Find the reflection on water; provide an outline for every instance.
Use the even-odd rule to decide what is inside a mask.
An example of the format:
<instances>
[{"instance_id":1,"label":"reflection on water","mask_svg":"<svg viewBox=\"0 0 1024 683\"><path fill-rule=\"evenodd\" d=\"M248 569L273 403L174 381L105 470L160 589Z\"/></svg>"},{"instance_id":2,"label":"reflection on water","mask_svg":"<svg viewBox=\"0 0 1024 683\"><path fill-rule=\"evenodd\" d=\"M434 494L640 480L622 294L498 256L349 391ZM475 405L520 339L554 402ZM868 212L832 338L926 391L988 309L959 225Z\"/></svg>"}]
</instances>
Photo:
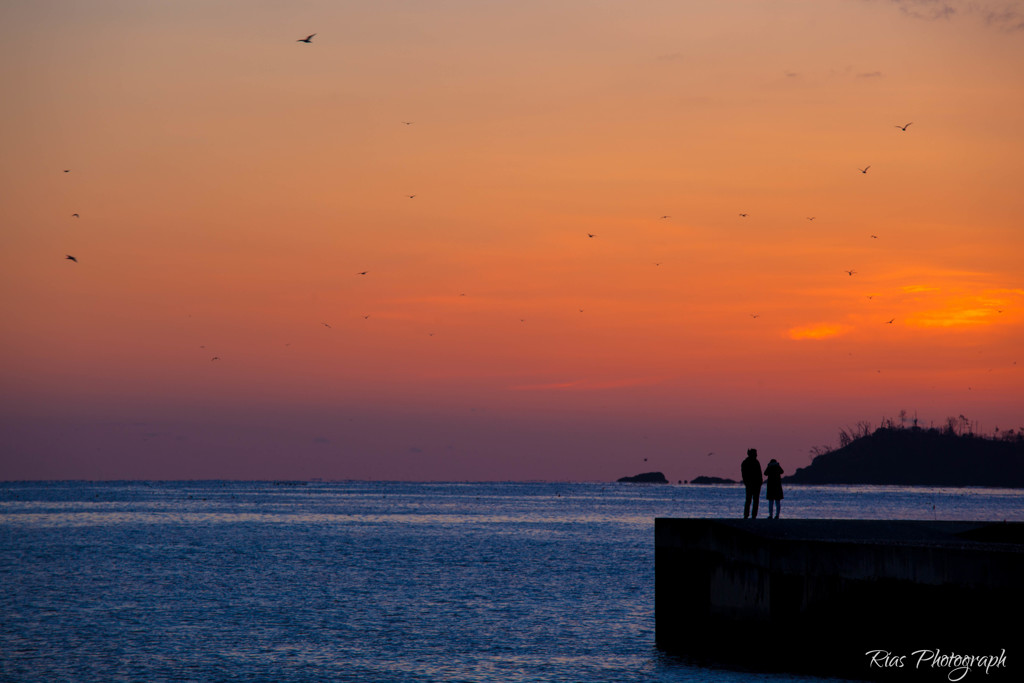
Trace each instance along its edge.
<instances>
[{"instance_id":1,"label":"reflection on water","mask_svg":"<svg viewBox=\"0 0 1024 683\"><path fill-rule=\"evenodd\" d=\"M11 483L0 484L0 524L25 524L33 526L74 526L104 524L208 524L225 523L305 524L447 524L600 523L647 526L655 516L700 517L733 517L736 511L737 488L729 486L652 486L592 484L412 484L400 482L362 482L281 487L247 482L210 482L207 488L200 484L59 482L51 484ZM1013 489L840 486L789 486L783 504L785 516L795 518L917 519L1021 521L1024 514L1024 494ZM491 512L500 507L504 514Z\"/></svg>"},{"instance_id":2,"label":"reflection on water","mask_svg":"<svg viewBox=\"0 0 1024 683\"><path fill-rule=\"evenodd\" d=\"M55 513L21 513L6 515L0 519L0 524L22 524L39 527L130 524L154 525L159 524L217 524L250 523L296 525L391 524L458 525L487 525L544 523L585 524L597 523L642 526L650 525L651 518L637 515L592 515L582 516L562 515L556 520L541 516L482 515L430 514L399 513L393 514L353 514L237 513L228 512L184 513L110 510ZM0 508L0 515L9 512Z\"/></svg>"}]
</instances>

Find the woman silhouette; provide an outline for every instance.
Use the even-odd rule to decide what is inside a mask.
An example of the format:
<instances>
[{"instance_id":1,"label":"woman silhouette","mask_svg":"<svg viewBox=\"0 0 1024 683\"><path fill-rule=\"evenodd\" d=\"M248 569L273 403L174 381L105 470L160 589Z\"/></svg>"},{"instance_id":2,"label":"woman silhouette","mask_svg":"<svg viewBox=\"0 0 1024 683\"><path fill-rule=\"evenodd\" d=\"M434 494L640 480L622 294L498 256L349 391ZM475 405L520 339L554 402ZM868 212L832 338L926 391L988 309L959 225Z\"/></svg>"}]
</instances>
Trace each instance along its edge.
<instances>
[{"instance_id":1,"label":"woman silhouette","mask_svg":"<svg viewBox=\"0 0 1024 683\"><path fill-rule=\"evenodd\" d=\"M778 519L781 507L781 500L784 498L781 483L781 477L784 471L776 460L772 458L764 470L767 483L766 492L766 497L769 503L769 519L773 519L772 510L774 505L774 519Z\"/></svg>"}]
</instances>

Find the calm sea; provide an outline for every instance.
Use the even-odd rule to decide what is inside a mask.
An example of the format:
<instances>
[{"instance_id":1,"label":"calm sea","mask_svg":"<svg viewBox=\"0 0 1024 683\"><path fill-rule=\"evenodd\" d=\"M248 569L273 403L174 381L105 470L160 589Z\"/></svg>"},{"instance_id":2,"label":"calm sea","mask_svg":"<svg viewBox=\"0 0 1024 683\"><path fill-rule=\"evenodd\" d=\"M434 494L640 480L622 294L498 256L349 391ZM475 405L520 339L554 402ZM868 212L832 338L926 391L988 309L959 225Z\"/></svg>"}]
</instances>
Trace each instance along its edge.
<instances>
[{"instance_id":1,"label":"calm sea","mask_svg":"<svg viewBox=\"0 0 1024 683\"><path fill-rule=\"evenodd\" d=\"M642 682L823 680L706 669L663 656L654 646L654 517L734 517L742 511L742 492L738 487L555 483L241 482L0 482L0 681L361 681ZM888 487L787 487L783 517L1024 521L1024 491L993 489L931 489Z\"/></svg>"}]
</instances>

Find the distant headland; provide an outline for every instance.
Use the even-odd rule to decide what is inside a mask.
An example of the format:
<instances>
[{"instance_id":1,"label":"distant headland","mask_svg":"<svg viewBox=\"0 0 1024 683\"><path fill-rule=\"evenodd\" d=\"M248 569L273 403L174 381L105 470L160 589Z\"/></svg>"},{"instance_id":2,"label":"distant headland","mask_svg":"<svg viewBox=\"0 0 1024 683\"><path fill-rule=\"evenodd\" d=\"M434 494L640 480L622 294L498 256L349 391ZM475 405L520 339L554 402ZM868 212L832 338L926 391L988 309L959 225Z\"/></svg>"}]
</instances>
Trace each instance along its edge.
<instances>
[{"instance_id":1,"label":"distant headland","mask_svg":"<svg viewBox=\"0 0 1024 683\"><path fill-rule=\"evenodd\" d=\"M648 483L667 484L668 481L662 472L649 472L632 476L622 477L617 480L618 483Z\"/></svg>"},{"instance_id":2,"label":"distant headland","mask_svg":"<svg viewBox=\"0 0 1024 683\"><path fill-rule=\"evenodd\" d=\"M782 481L792 484L854 484L877 485L1024 488L1024 429L999 431L990 436L977 435L973 424L963 416L948 418L942 427L921 428L913 421L910 427L904 426L905 413L901 413L901 420L884 419L880 428L873 430L869 423L861 422L854 428L840 429L840 448L818 447L812 449L813 460L809 466L797 469ZM739 484L736 480L712 476L699 476L688 482L692 484Z\"/></svg>"},{"instance_id":3,"label":"distant headland","mask_svg":"<svg viewBox=\"0 0 1024 683\"><path fill-rule=\"evenodd\" d=\"M817 453L810 465L797 470L782 481L794 484L854 484L920 486L964 486L1024 488L1024 432L1007 431L991 436L981 436L974 433L971 423L964 416L948 419L944 428L905 427L893 421L883 421L883 426L871 432L869 423L859 423L857 430L841 430L840 437L841 447L835 450L814 449Z\"/></svg>"},{"instance_id":4,"label":"distant headland","mask_svg":"<svg viewBox=\"0 0 1024 683\"><path fill-rule=\"evenodd\" d=\"M721 484L737 484L738 482L732 479L712 476L706 476L702 475L695 478L688 483L700 485Z\"/></svg>"}]
</instances>

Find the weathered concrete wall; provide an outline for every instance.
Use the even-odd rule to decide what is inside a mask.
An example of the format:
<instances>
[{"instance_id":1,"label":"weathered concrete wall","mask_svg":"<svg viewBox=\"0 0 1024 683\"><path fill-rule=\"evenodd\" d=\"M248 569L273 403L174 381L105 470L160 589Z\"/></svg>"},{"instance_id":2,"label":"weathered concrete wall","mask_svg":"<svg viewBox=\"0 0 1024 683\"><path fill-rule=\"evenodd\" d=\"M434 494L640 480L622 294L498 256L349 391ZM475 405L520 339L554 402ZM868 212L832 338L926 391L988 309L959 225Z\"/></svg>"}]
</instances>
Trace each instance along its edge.
<instances>
[{"instance_id":1,"label":"weathered concrete wall","mask_svg":"<svg viewBox=\"0 0 1024 683\"><path fill-rule=\"evenodd\" d=\"M726 520L657 518L656 523L656 640L660 649L710 663L768 671L801 671L878 680L948 680L949 669L918 662L920 650L979 655L1006 653L1005 663L973 677L1020 676L1024 662L1020 623L1024 607L1024 524L853 520Z\"/></svg>"}]
</instances>

